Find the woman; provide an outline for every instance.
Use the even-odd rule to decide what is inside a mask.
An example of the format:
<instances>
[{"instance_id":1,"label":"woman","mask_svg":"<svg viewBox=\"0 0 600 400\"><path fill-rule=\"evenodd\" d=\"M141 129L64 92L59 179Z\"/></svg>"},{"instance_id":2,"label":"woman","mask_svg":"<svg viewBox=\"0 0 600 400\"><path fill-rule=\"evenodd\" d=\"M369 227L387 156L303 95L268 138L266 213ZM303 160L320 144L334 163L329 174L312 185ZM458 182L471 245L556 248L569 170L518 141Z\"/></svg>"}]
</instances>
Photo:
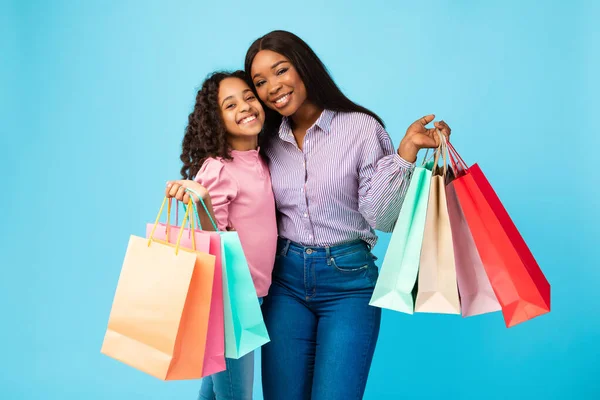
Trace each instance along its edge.
<instances>
[{"instance_id":1,"label":"woman","mask_svg":"<svg viewBox=\"0 0 600 400\"><path fill-rule=\"evenodd\" d=\"M439 143L436 127L448 136L451 130L443 121L434 123L435 128L426 129L435 116L424 117L410 125L396 152L381 119L374 113L350 101L339 89L318 57L304 41L289 32L274 31L256 40L246 53L245 70L252 80L256 93L266 108L265 128L261 140L261 148L268 160L278 215L278 245L272 285L263 306L264 319L272 340L262 350L263 391L266 400L335 399L362 399L379 331L381 310L368 305L378 274L371 250L377 240L374 230L391 231L399 214L419 149L437 147Z\"/></svg>"}]
</instances>

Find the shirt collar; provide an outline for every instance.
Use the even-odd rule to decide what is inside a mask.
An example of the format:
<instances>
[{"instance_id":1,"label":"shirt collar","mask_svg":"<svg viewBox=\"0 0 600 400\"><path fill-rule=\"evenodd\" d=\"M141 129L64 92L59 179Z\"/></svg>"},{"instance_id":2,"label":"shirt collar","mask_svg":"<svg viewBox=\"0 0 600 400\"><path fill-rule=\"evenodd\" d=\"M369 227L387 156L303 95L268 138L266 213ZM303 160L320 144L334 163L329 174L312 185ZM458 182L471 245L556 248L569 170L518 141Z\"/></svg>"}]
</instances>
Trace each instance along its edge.
<instances>
[{"instance_id":1,"label":"shirt collar","mask_svg":"<svg viewBox=\"0 0 600 400\"><path fill-rule=\"evenodd\" d=\"M284 140L288 139L292 134L291 124L289 118L287 117L283 117L279 130L279 137Z\"/></svg>"},{"instance_id":2,"label":"shirt collar","mask_svg":"<svg viewBox=\"0 0 600 400\"><path fill-rule=\"evenodd\" d=\"M321 114L313 126L317 126L326 133L330 133L332 122L336 112L331 110L325 109ZM283 117L280 127L279 131L279 135L281 139L289 138L292 134L291 121L289 117Z\"/></svg>"},{"instance_id":3,"label":"shirt collar","mask_svg":"<svg viewBox=\"0 0 600 400\"><path fill-rule=\"evenodd\" d=\"M325 109L317 120L315 124L316 125L320 127L325 133L329 133L331 128L332 121L335 114L335 111Z\"/></svg>"}]
</instances>

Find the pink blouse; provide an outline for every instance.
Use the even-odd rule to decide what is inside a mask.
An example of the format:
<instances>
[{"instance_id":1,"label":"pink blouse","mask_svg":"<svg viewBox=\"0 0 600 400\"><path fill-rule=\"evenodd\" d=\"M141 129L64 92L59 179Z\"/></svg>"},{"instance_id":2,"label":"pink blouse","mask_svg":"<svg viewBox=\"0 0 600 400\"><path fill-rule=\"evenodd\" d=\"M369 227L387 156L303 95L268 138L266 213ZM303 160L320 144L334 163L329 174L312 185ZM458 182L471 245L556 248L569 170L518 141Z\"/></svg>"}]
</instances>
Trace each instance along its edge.
<instances>
[{"instance_id":1,"label":"pink blouse","mask_svg":"<svg viewBox=\"0 0 600 400\"><path fill-rule=\"evenodd\" d=\"M211 158L206 160L197 175L195 180L204 186L210 194L217 225L220 230L237 230L242 247L246 256L258 297L265 297L271 284L271 274L273 269L277 243L277 228L275 204L268 167L259 155L258 150L242 151L233 150L232 154L233 160L224 160L220 158Z\"/></svg>"}]
</instances>

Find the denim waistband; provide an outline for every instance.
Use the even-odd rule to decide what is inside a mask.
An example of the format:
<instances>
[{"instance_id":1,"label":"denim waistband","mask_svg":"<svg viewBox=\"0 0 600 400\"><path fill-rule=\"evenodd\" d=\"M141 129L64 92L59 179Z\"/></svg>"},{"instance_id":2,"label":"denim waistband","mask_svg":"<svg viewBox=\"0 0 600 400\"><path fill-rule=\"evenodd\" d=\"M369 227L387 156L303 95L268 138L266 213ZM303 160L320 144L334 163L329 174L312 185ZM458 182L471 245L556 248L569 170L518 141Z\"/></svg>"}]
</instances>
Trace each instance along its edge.
<instances>
[{"instance_id":1,"label":"denim waistband","mask_svg":"<svg viewBox=\"0 0 600 400\"><path fill-rule=\"evenodd\" d=\"M357 250L362 248L367 251L371 250L370 244L360 239L332 246L318 247L320 246L306 246L280 237L278 240L278 253L285 254L290 250L297 253L304 253L315 256L327 257L339 255Z\"/></svg>"}]
</instances>

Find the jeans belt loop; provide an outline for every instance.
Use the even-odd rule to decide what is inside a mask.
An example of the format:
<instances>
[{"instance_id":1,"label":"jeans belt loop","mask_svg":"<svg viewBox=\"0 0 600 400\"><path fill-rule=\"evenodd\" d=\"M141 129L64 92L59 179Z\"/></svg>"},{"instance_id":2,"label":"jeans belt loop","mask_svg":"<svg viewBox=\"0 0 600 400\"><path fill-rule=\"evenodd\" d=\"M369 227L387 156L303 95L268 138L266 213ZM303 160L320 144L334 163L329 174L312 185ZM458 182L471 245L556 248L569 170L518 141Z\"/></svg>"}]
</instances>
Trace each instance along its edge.
<instances>
[{"instance_id":1,"label":"jeans belt loop","mask_svg":"<svg viewBox=\"0 0 600 400\"><path fill-rule=\"evenodd\" d=\"M330 248L331 247L327 246L325 248L327 264L329 267L331 264L332 257L331 256Z\"/></svg>"}]
</instances>

